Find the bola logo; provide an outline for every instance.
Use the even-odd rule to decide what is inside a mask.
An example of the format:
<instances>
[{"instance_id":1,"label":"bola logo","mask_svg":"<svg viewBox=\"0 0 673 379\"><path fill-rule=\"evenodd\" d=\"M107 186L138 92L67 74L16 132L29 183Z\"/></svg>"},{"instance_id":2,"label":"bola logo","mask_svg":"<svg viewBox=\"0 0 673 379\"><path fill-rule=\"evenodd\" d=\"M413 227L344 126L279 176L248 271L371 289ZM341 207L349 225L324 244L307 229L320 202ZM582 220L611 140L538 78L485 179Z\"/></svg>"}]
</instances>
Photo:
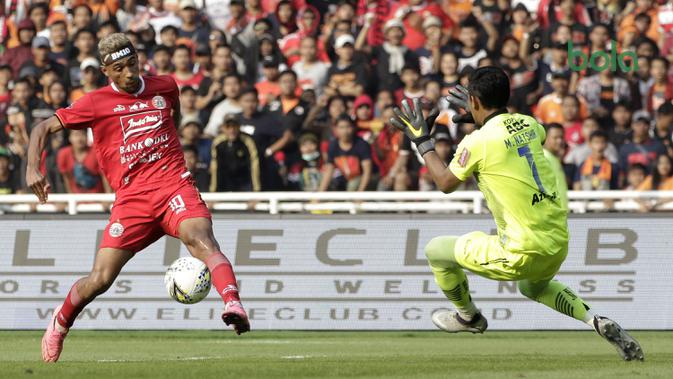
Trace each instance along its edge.
<instances>
[{"instance_id":1,"label":"bola logo","mask_svg":"<svg viewBox=\"0 0 673 379\"><path fill-rule=\"evenodd\" d=\"M615 73L618 69L623 72L636 72L638 69L638 58L635 52L625 52L617 54L617 42L612 39L611 44L610 53L603 50L596 51L589 56L581 51L574 51L572 41L568 41L568 64L572 71L582 71L589 67L594 71L600 72L609 69ZM579 59L579 65L577 62Z\"/></svg>"}]
</instances>

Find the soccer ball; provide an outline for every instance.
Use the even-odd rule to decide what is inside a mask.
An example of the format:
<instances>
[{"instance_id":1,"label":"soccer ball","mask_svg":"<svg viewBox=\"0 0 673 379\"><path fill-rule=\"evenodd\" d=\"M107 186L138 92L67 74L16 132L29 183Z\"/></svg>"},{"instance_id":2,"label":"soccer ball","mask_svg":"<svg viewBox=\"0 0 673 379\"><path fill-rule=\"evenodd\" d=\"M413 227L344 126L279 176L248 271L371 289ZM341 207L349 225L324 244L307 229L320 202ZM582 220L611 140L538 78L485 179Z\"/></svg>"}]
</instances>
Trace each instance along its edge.
<instances>
[{"instance_id":1,"label":"soccer ball","mask_svg":"<svg viewBox=\"0 0 673 379\"><path fill-rule=\"evenodd\" d=\"M183 257L174 261L168 268L164 280L166 288L170 297L179 302L185 304L192 304L197 303L205 298L208 294L211 288L211 278L210 273L206 265L201 261L192 257Z\"/></svg>"}]
</instances>

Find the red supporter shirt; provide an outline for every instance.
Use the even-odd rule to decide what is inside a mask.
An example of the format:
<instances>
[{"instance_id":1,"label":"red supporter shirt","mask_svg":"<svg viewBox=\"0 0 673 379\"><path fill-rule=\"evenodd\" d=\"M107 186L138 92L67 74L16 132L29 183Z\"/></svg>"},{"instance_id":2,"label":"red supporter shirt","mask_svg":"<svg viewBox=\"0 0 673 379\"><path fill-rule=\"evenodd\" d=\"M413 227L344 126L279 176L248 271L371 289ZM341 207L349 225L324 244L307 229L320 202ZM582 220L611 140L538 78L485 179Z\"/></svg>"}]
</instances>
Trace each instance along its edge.
<instances>
[{"instance_id":1,"label":"red supporter shirt","mask_svg":"<svg viewBox=\"0 0 673 379\"><path fill-rule=\"evenodd\" d=\"M80 162L85 169L87 170L89 175L96 178L95 184L89 188L79 185L79 184L75 177L75 166L77 162L75 158L72 146L67 146L59 150L57 154L57 164L59 172L65 177L67 178L72 193L100 193L104 192L104 187L100 177L100 170L95 151L89 150L84 159Z\"/></svg>"},{"instance_id":2,"label":"red supporter shirt","mask_svg":"<svg viewBox=\"0 0 673 379\"><path fill-rule=\"evenodd\" d=\"M64 127L70 129L92 128L94 139L94 146L101 170L115 192L133 188L134 192L145 189L156 189L159 182L174 182L189 175L185 163L174 122L170 110L179 106L179 91L175 81L168 75L159 76L141 77L141 86L137 94L129 94L117 89L113 83L105 87L88 93L67 108L62 108L56 111L56 115Z\"/></svg>"}]
</instances>

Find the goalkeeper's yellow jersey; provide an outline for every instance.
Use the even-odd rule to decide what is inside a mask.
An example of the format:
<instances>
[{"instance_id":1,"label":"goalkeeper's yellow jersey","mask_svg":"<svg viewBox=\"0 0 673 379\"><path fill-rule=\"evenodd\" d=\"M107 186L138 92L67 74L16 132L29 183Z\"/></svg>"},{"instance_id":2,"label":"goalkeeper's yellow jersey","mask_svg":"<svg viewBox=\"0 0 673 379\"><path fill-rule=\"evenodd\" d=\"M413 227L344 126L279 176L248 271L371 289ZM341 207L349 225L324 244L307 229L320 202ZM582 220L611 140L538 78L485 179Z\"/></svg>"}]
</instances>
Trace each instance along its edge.
<instances>
[{"instance_id":1,"label":"goalkeeper's yellow jersey","mask_svg":"<svg viewBox=\"0 0 673 379\"><path fill-rule=\"evenodd\" d=\"M544 156L542 147L546 134L544 128L532 117L519 114L511 114L502 112L494 115L487 119L482 127L464 138L449 166L452 173L464 182L473 173L495 219L501 243L505 249L515 252L550 255L567 248L568 237L566 208L558 192L556 178L549 162Z\"/></svg>"}]
</instances>

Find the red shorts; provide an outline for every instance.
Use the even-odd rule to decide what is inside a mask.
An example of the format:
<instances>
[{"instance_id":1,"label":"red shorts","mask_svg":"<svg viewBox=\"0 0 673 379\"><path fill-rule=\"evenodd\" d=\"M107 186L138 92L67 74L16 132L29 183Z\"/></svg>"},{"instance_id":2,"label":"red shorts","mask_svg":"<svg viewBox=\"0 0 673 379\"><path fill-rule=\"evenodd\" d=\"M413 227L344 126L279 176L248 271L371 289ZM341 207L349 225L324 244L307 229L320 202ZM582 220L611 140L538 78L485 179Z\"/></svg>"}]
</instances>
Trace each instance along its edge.
<instances>
[{"instance_id":1,"label":"red shorts","mask_svg":"<svg viewBox=\"0 0 673 379\"><path fill-rule=\"evenodd\" d=\"M135 253L145 248L166 234L178 238L180 223L185 219L202 217L210 219L211 215L197 188L194 186L192 178L188 177L174 184L157 184L156 188L123 193L118 195L113 205L109 222L104 232L100 248L111 248L127 250Z\"/></svg>"}]
</instances>

